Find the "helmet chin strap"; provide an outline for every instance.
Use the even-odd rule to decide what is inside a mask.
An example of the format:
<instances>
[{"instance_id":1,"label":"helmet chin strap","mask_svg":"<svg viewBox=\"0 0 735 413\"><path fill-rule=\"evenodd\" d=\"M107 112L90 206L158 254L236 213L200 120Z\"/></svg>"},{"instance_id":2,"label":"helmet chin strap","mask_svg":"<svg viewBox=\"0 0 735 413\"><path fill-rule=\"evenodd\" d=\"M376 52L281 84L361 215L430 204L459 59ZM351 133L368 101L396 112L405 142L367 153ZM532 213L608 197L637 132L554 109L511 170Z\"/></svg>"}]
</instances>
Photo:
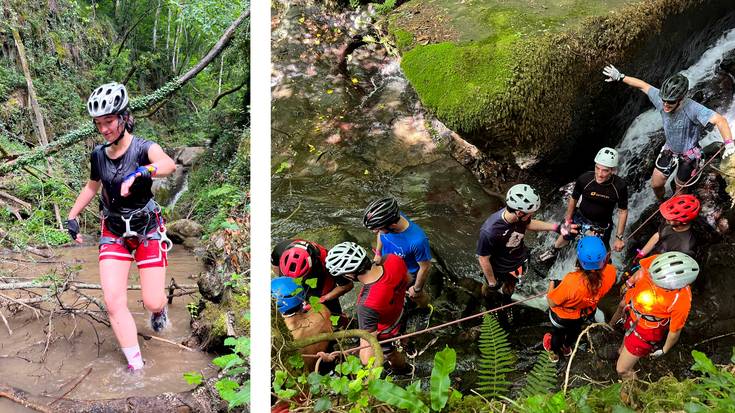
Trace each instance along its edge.
<instances>
[{"instance_id":1,"label":"helmet chin strap","mask_svg":"<svg viewBox=\"0 0 735 413\"><path fill-rule=\"evenodd\" d=\"M112 145L117 145L122 138L124 137L126 129L124 120L122 115L119 115L119 121L118 125L122 125L122 130L119 135L113 142L109 142L103 145L103 148L106 148Z\"/></svg>"}]
</instances>

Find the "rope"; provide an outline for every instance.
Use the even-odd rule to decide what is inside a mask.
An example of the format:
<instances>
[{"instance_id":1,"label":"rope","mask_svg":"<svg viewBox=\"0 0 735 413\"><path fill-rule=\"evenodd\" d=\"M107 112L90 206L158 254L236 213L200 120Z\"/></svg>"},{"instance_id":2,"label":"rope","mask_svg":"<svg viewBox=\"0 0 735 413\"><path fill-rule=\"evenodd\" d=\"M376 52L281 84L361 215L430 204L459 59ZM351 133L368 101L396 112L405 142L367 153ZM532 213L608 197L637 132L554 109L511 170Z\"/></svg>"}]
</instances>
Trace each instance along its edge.
<instances>
[{"instance_id":1,"label":"rope","mask_svg":"<svg viewBox=\"0 0 735 413\"><path fill-rule=\"evenodd\" d=\"M683 190L693 182L693 180L699 179L699 176L703 173L705 169L720 153L724 148L722 145L719 150L713 155L705 163L700 169L698 173L689 178L689 180L677 189L677 190L672 196L672 198L676 196ZM659 210L657 209L641 224L624 239L627 241L632 237L654 217L659 213Z\"/></svg>"},{"instance_id":2,"label":"rope","mask_svg":"<svg viewBox=\"0 0 735 413\"><path fill-rule=\"evenodd\" d=\"M469 316L460 319L447 322L436 326L430 327L410 333L405 334L395 337L379 341L379 344L383 344L422 334L432 331L440 329L472 319L516 305L546 295L546 291L523 299ZM335 356L339 354L347 354L355 352L365 348L369 348L371 346L367 345L366 346L362 346L340 351L335 351L329 354L331 356ZM301 357L311 357L309 358L320 357L315 354L308 354Z\"/></svg>"}]
</instances>

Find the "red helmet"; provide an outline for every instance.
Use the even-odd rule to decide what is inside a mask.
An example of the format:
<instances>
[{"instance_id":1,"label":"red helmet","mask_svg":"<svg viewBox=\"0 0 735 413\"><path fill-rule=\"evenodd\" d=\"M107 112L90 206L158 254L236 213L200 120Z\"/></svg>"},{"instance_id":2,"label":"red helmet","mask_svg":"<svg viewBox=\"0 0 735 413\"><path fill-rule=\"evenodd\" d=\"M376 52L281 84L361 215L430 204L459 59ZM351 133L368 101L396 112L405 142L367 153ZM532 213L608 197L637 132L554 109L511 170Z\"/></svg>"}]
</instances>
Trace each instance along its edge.
<instances>
[{"instance_id":1,"label":"red helmet","mask_svg":"<svg viewBox=\"0 0 735 413\"><path fill-rule=\"evenodd\" d=\"M299 242L295 242L290 245L288 249L283 252L280 258L279 266L281 273L285 276L296 278L304 276L311 270L312 264L311 256L308 251L308 245L305 243Z\"/></svg>"},{"instance_id":2,"label":"red helmet","mask_svg":"<svg viewBox=\"0 0 735 413\"><path fill-rule=\"evenodd\" d=\"M700 210L700 202L695 196L687 194L674 196L660 205L659 210L665 219L682 223L687 223L696 218Z\"/></svg>"}]
</instances>

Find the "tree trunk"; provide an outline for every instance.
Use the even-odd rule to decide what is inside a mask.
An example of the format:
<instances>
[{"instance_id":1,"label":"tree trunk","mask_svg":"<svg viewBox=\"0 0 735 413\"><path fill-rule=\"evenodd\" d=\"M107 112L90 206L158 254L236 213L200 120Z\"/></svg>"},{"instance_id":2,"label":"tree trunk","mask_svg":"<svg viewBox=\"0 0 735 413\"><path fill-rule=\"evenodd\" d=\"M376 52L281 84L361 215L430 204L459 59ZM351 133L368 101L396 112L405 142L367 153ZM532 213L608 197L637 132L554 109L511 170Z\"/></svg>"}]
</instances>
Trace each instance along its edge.
<instances>
[{"instance_id":1,"label":"tree trunk","mask_svg":"<svg viewBox=\"0 0 735 413\"><path fill-rule=\"evenodd\" d=\"M220 59L220 69L218 79L218 95L220 95L221 94L222 86L223 68L223 65L224 55L222 55Z\"/></svg>"},{"instance_id":2,"label":"tree trunk","mask_svg":"<svg viewBox=\"0 0 735 413\"><path fill-rule=\"evenodd\" d=\"M154 52L156 49L157 35L157 31L158 21L160 13L160 0L158 0L154 21L154 25L152 39L152 48Z\"/></svg>"},{"instance_id":3,"label":"tree trunk","mask_svg":"<svg viewBox=\"0 0 735 413\"><path fill-rule=\"evenodd\" d=\"M169 51L170 33L171 13L171 9L170 5L167 7L168 11L167 25L166 36L166 49L167 53Z\"/></svg>"},{"instance_id":4,"label":"tree trunk","mask_svg":"<svg viewBox=\"0 0 735 413\"><path fill-rule=\"evenodd\" d=\"M29 101L33 111L34 116L31 120L34 127L38 134L38 142L43 146L47 146L49 142L47 136L43 116L39 107L24 47L20 34L17 28L17 21L15 13L11 8L8 0L4 0L5 7L10 17L12 34L15 42L27 86ZM53 203L55 215L59 229L63 229L63 223L61 219L60 211L58 205ZM51 166L49 160L46 158L47 170L51 174Z\"/></svg>"}]
</instances>

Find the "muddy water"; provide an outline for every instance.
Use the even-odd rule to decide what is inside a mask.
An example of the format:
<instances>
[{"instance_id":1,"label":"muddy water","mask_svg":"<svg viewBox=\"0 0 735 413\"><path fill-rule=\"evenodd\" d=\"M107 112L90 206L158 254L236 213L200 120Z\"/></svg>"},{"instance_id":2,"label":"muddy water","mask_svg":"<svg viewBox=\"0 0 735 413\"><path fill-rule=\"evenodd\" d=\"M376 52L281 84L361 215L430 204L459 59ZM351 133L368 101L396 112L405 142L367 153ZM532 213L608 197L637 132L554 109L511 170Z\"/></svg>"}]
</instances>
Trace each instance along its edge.
<instances>
[{"instance_id":1,"label":"muddy water","mask_svg":"<svg viewBox=\"0 0 735 413\"><path fill-rule=\"evenodd\" d=\"M214 375L217 369L210 364L211 356L198 351L190 352L160 341L138 338L146 365L142 373L130 374L126 372L127 363L110 328L98 323L91 323L81 316L74 317L54 315L48 349L43 360L48 328L48 313L38 320L26 308L12 315L3 307L13 333L9 335L4 325L0 326L0 380L4 383L24 390L35 395L61 396L89 371L86 377L66 398L92 400L155 395L165 392L179 392L191 389L182 376L183 372L196 371L207 377ZM74 280L99 284L97 249L94 245L60 249L54 263L37 264L13 261L18 258L27 260L33 257L0 256L0 274L9 282L8 276L30 279L54 272L61 273L64 264L78 265L82 268ZM194 284L192 277L205 269L190 252L177 245L170 254L167 282L173 277L180 284ZM175 297L169 308L170 327L157 336L179 343L190 334L189 319L186 304L192 300L187 296ZM142 304L140 290L130 290L128 294L128 304L140 333L154 335L147 322L149 316ZM129 284L139 284L138 273L133 264ZM88 294L102 300L102 290L84 290ZM62 300L71 305L73 294L64 294ZM14 411L0 404L0 411ZM15 296L14 292L5 290L2 294ZM89 309L97 309L93 304Z\"/></svg>"}]
</instances>

